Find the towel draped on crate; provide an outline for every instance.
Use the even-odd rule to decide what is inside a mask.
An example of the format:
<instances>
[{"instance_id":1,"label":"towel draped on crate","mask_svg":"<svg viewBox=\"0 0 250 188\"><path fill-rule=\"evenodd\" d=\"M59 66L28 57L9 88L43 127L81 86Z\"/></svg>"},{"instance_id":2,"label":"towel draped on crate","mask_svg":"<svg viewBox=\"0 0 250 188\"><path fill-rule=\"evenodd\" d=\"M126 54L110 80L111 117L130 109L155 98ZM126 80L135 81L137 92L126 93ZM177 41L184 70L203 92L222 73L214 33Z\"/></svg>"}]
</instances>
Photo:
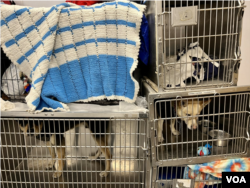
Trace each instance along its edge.
<instances>
[{"instance_id":1,"label":"towel draped on crate","mask_svg":"<svg viewBox=\"0 0 250 188\"><path fill-rule=\"evenodd\" d=\"M115 99L130 102L134 102L136 98L139 88L137 81L133 78L132 74L137 66L140 43L139 33L144 9L146 5L142 5L127 1L117 1L87 6L80 6L70 3L64 3L48 8L35 8L20 6L13 6L1 4L1 45L4 51L10 59L18 68L32 79L32 87L29 94L26 98L30 111L56 110L65 111L70 110L65 103L80 101L86 102L90 101L106 99L111 100Z\"/></svg>"}]
</instances>

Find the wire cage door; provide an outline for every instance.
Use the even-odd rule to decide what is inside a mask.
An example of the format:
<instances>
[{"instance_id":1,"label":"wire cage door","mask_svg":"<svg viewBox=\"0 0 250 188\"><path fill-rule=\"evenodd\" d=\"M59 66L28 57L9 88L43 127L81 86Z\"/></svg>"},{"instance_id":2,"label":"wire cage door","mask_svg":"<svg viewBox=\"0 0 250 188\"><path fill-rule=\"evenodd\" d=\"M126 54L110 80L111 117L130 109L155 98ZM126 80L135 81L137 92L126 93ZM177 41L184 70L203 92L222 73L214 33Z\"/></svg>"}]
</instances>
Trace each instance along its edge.
<instances>
[{"instance_id":1,"label":"wire cage door","mask_svg":"<svg viewBox=\"0 0 250 188\"><path fill-rule=\"evenodd\" d=\"M221 86L227 86L236 85L240 60L240 46L242 27L242 20L244 9L244 1L238 1L171 1L155 1L155 5L149 4L150 6L154 6L156 12L155 25L150 24L150 27L156 27L154 36L156 48L155 54L156 62L156 75L158 82L158 87L164 90L177 89L184 89L202 87ZM152 81L156 79L151 77ZM149 11L149 16L152 14Z\"/></svg>"},{"instance_id":2,"label":"wire cage door","mask_svg":"<svg viewBox=\"0 0 250 188\"><path fill-rule=\"evenodd\" d=\"M105 118L101 119L87 119L29 118L1 118L1 187L92 187L146 187L146 163L147 157L146 148L148 148L146 122L142 119L109 119Z\"/></svg>"},{"instance_id":3,"label":"wire cage door","mask_svg":"<svg viewBox=\"0 0 250 188\"><path fill-rule=\"evenodd\" d=\"M184 164L194 164L230 158L244 157L249 155L248 146L250 140L249 135L250 130L249 123L249 119L250 115L249 110L249 93L233 93L229 94L217 94L199 97L178 97L175 99L160 99L155 102L154 107L154 120L155 138L153 142L155 147L156 156L154 161L156 165L174 166Z\"/></svg>"}]
</instances>

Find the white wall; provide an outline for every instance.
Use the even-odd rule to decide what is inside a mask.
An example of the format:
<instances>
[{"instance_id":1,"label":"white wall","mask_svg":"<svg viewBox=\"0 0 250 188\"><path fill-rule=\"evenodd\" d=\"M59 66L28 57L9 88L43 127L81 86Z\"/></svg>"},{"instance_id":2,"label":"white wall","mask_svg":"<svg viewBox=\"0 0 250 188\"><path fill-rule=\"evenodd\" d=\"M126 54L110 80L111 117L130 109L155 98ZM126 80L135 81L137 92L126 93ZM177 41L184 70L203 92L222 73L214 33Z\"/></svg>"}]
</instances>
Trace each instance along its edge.
<instances>
[{"instance_id":1,"label":"white wall","mask_svg":"<svg viewBox=\"0 0 250 188\"><path fill-rule=\"evenodd\" d=\"M242 45L241 49L242 53L242 60L239 72L239 75L238 86L249 85L250 85L250 57L249 59L250 51L250 26L249 22L250 18L250 1L246 1L245 3L247 7L245 10L243 20L243 26L242 41Z\"/></svg>"},{"instance_id":2,"label":"white wall","mask_svg":"<svg viewBox=\"0 0 250 188\"><path fill-rule=\"evenodd\" d=\"M51 1L47 0L38 0L26 1L22 0L18 0L14 2L18 5L26 6L37 7L48 7L58 4L65 2L67 1L65 0L55 0Z\"/></svg>"}]
</instances>

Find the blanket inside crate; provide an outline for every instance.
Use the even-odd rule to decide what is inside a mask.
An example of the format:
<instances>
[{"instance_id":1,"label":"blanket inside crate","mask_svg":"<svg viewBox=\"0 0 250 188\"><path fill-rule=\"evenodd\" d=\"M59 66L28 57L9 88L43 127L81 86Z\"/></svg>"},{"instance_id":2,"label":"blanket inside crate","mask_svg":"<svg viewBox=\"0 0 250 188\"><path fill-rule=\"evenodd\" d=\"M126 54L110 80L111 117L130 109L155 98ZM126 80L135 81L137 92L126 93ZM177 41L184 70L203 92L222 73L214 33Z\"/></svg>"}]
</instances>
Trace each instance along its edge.
<instances>
[{"instance_id":1,"label":"blanket inside crate","mask_svg":"<svg viewBox=\"0 0 250 188\"><path fill-rule=\"evenodd\" d=\"M146 6L127 1L116 1L93 5L88 7L67 3L60 4L49 8L35 8L20 6L13 6L1 4L1 44L4 51L10 59L18 68L32 79L32 87L29 94L26 98L30 111L58 110L63 111L69 110L67 103L78 101L90 101L106 99L111 100L115 99L130 102L134 102L138 92L139 86L132 74L137 66L140 43L139 34L142 17Z\"/></svg>"},{"instance_id":2,"label":"blanket inside crate","mask_svg":"<svg viewBox=\"0 0 250 188\"><path fill-rule=\"evenodd\" d=\"M183 179L195 179L195 188L202 188L206 185L210 185L214 184L221 183L222 173L223 172L249 172L250 170L250 158L240 158L236 159L232 159L222 160L211 162L201 164L193 165L189 165L185 168L184 172Z\"/></svg>"}]
</instances>

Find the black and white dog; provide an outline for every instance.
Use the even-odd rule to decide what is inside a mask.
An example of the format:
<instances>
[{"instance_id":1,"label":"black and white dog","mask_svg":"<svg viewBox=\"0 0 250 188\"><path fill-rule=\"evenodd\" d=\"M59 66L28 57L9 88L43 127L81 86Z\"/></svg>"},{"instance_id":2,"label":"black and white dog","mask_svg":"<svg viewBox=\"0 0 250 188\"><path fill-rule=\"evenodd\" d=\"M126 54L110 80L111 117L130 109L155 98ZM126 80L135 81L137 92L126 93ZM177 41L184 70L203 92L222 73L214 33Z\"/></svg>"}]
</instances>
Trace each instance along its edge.
<instances>
[{"instance_id":1,"label":"black and white dog","mask_svg":"<svg viewBox=\"0 0 250 188\"><path fill-rule=\"evenodd\" d=\"M58 158L58 166L57 171L53 174L53 178L59 178L62 174L65 162L65 142L64 133L69 130L76 127L83 126L90 129L93 138L100 147L97 152L95 156L88 157L90 160L94 160L98 158L102 153L105 155L106 165L105 171L101 172L100 175L101 177L105 177L108 175L108 171L110 171L111 155L110 151L108 147L108 138L109 126L109 122L103 121L95 121L81 122L77 124L73 121L66 121L60 120L56 121L50 120L43 121L35 120L20 120L18 121L20 129L24 132L25 136L33 136L37 139L41 141L45 141L50 153L52 160L47 166L46 169L54 168L53 167L56 161L56 154Z\"/></svg>"}]
</instances>

